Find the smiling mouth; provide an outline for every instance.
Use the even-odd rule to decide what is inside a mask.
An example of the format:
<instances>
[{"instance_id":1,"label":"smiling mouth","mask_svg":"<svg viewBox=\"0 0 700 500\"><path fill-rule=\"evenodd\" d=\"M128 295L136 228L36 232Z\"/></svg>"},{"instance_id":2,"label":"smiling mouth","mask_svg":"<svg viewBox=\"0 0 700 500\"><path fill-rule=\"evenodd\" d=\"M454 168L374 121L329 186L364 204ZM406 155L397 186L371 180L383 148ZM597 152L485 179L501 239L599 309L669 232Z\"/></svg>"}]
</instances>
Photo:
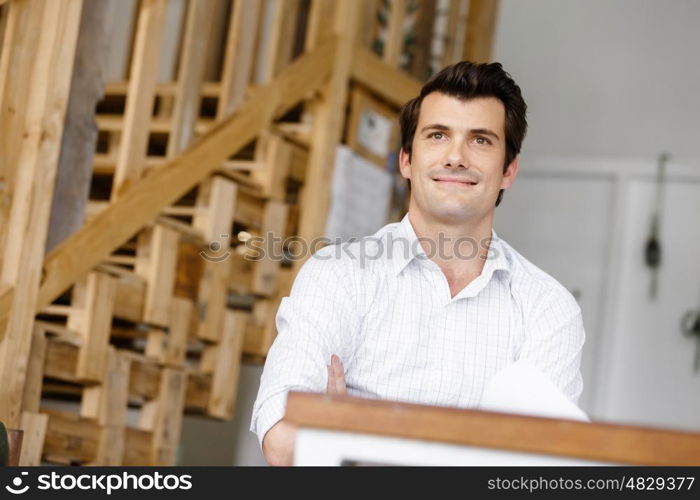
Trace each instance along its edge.
<instances>
[{"instance_id":1,"label":"smiling mouth","mask_svg":"<svg viewBox=\"0 0 700 500\"><path fill-rule=\"evenodd\" d=\"M467 180L455 179L450 179L436 178L438 179L433 179L437 182L453 184L473 186L477 184L476 182Z\"/></svg>"}]
</instances>

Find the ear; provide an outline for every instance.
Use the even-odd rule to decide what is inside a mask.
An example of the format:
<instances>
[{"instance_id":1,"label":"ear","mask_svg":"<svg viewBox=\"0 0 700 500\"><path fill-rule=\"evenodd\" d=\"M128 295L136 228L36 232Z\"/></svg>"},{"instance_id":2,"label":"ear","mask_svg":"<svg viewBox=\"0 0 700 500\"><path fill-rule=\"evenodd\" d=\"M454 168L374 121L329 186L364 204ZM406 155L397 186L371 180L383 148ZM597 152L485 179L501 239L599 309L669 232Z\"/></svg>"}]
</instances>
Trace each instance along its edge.
<instances>
[{"instance_id":1,"label":"ear","mask_svg":"<svg viewBox=\"0 0 700 500\"><path fill-rule=\"evenodd\" d=\"M411 168L410 161L408 153L406 153L402 147L399 152L399 166L401 175L406 179L411 179Z\"/></svg>"},{"instance_id":2,"label":"ear","mask_svg":"<svg viewBox=\"0 0 700 500\"><path fill-rule=\"evenodd\" d=\"M519 156L516 156L513 160L508 166L503 176L500 188L502 189L506 189L510 188L514 181L517 175L519 168Z\"/></svg>"}]
</instances>

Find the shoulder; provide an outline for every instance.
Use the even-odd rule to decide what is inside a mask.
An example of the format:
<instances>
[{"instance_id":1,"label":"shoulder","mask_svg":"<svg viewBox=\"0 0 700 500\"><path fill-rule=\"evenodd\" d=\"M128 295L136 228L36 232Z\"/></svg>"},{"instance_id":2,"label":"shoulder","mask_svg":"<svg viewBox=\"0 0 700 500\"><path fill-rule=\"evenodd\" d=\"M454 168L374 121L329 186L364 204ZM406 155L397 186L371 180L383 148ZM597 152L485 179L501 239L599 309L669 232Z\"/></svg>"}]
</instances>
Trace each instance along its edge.
<instances>
[{"instance_id":1,"label":"shoulder","mask_svg":"<svg viewBox=\"0 0 700 500\"><path fill-rule=\"evenodd\" d=\"M347 275L355 275L366 276L376 273L386 266L390 260L387 251L387 247L390 242L391 236L398 227L399 223L392 223L384 226L373 234L362 238L354 238L344 242L333 241L314 252L305 265L315 269L324 269Z\"/></svg>"},{"instance_id":2,"label":"shoulder","mask_svg":"<svg viewBox=\"0 0 700 500\"><path fill-rule=\"evenodd\" d=\"M316 286L330 284L347 288L356 293L371 286L377 276L382 276L386 268L390 264L390 260L387 256L387 241L399 223L392 223L384 226L372 235L365 237L342 242L333 242L316 250L312 254L301 267L295 280L295 285L300 282Z\"/></svg>"},{"instance_id":3,"label":"shoulder","mask_svg":"<svg viewBox=\"0 0 700 500\"><path fill-rule=\"evenodd\" d=\"M523 311L527 316L536 317L548 312L569 317L580 314L581 310L577 301L568 289L552 276L528 260L505 241L500 239L501 246L511 270L510 282L511 292L523 306Z\"/></svg>"}]
</instances>

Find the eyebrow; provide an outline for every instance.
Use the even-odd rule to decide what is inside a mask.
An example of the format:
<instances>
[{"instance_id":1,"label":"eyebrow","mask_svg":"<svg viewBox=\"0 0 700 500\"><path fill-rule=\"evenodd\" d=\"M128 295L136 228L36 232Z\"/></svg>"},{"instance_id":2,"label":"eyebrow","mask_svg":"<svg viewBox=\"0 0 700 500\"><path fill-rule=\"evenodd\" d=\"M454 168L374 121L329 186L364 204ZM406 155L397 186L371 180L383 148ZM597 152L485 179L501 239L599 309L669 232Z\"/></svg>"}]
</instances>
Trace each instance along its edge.
<instances>
[{"instance_id":1,"label":"eyebrow","mask_svg":"<svg viewBox=\"0 0 700 500\"><path fill-rule=\"evenodd\" d=\"M469 132L472 135L484 135L489 136L493 138L497 141L500 141L500 136L495 132L489 129L485 128L479 128L477 129L470 129ZM431 130L446 131L450 131L452 128L443 124L436 123L432 123L434 124L429 124L423 127L420 132L421 134L427 131Z\"/></svg>"}]
</instances>

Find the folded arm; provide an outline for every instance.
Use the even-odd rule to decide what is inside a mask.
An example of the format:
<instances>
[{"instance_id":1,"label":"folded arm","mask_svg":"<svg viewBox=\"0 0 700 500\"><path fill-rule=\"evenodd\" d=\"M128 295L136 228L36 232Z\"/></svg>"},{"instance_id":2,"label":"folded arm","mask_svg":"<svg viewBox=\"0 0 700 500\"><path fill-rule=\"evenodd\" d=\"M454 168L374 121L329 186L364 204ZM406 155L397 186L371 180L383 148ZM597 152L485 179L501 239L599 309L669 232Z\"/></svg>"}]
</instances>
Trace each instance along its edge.
<instances>
[{"instance_id":1,"label":"folded arm","mask_svg":"<svg viewBox=\"0 0 700 500\"><path fill-rule=\"evenodd\" d=\"M339 262L331 260L317 260L312 257L300 269L289 297L283 299L277 314L277 337L268 354L252 416L251 430L257 434L266 460L273 465L290 465L296 432L295 426L283 420L287 393L291 390L311 392L322 392L328 390L329 378L329 363L333 354L346 361L350 358L352 350L352 337L359 328L357 309L350 277L343 272ZM334 390L339 388L337 380L332 378Z\"/></svg>"}]
</instances>

